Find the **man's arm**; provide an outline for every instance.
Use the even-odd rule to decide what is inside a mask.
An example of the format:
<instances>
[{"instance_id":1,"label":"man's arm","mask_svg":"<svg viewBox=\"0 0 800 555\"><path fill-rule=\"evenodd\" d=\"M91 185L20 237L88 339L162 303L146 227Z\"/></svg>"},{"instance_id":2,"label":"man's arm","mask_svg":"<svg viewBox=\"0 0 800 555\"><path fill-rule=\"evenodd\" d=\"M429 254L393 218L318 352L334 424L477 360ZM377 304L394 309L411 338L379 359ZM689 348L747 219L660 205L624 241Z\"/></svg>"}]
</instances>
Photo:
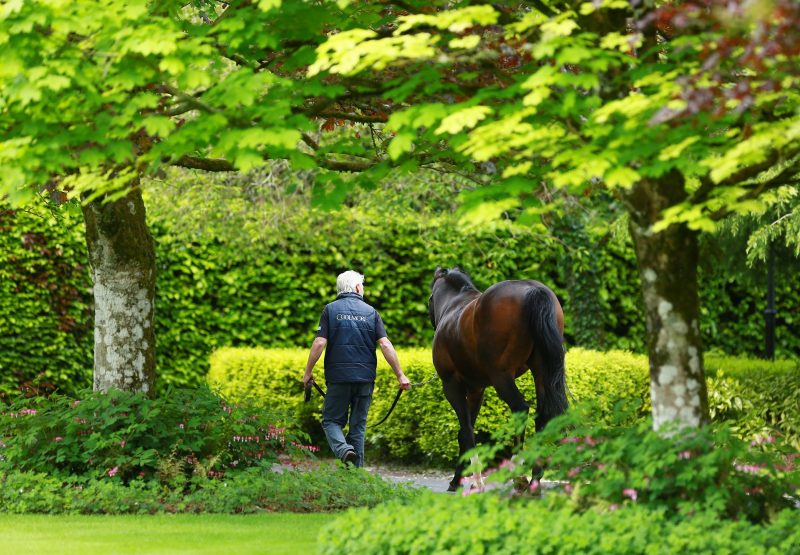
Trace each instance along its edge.
<instances>
[{"instance_id":1,"label":"man's arm","mask_svg":"<svg viewBox=\"0 0 800 555\"><path fill-rule=\"evenodd\" d=\"M392 344L387 337L382 337L378 342L384 357L394 372L398 380L400 388L406 390L411 389L411 384L401 368L397 354Z\"/></svg>"},{"instance_id":2,"label":"man's arm","mask_svg":"<svg viewBox=\"0 0 800 555\"><path fill-rule=\"evenodd\" d=\"M324 337L316 337L313 342L310 350L304 375L302 379L304 386L308 385L309 382L313 381L313 369L327 345L327 339Z\"/></svg>"}]
</instances>

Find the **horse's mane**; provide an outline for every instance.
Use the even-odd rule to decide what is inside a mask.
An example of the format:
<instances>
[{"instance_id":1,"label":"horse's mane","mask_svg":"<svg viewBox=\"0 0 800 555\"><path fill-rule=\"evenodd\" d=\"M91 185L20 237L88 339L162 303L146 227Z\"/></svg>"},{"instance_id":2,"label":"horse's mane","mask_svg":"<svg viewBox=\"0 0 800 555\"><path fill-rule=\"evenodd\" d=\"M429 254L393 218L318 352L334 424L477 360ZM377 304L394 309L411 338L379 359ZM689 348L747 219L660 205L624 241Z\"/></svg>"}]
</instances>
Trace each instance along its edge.
<instances>
[{"instance_id":1,"label":"horse's mane","mask_svg":"<svg viewBox=\"0 0 800 555\"><path fill-rule=\"evenodd\" d=\"M459 291L472 290L478 291L477 287L472 282L468 274L464 272L458 267L450 269L437 268L432 284L438 279L443 278L449 286Z\"/></svg>"}]
</instances>

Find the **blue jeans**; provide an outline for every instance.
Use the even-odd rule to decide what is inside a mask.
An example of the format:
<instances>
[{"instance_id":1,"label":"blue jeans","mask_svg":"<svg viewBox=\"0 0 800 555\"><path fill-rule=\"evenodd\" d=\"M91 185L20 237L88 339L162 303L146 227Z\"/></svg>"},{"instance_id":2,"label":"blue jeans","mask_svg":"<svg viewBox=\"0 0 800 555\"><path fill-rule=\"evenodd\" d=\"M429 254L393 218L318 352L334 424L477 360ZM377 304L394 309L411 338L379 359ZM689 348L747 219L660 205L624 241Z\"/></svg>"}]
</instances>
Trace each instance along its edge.
<instances>
[{"instance_id":1,"label":"blue jeans","mask_svg":"<svg viewBox=\"0 0 800 555\"><path fill-rule=\"evenodd\" d=\"M322 426L329 444L335 456L340 459L348 450L353 449L357 455L356 467L362 467L364 463L364 441L367 416L373 393L374 383L330 383L324 400L322 414ZM349 429L346 437L343 429L348 422L349 412Z\"/></svg>"}]
</instances>

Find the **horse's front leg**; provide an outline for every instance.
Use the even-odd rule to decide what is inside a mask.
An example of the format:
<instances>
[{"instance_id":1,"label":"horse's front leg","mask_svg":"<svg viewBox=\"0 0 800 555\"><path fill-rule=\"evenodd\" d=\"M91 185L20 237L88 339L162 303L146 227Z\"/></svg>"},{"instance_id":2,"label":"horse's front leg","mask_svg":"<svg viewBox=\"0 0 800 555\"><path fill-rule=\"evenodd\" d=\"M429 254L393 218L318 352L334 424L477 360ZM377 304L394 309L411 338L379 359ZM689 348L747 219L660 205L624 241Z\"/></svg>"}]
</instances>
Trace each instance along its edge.
<instances>
[{"instance_id":1,"label":"horse's front leg","mask_svg":"<svg viewBox=\"0 0 800 555\"><path fill-rule=\"evenodd\" d=\"M461 382L455 378L443 381L443 391L446 398L451 405L457 416L459 423L458 443L459 445L459 455L454 476L449 485L448 491L453 492L459 487L465 464L462 460L463 455L471 449L475 447L475 443L473 425L473 419L471 418L468 398L469 392Z\"/></svg>"}]
</instances>

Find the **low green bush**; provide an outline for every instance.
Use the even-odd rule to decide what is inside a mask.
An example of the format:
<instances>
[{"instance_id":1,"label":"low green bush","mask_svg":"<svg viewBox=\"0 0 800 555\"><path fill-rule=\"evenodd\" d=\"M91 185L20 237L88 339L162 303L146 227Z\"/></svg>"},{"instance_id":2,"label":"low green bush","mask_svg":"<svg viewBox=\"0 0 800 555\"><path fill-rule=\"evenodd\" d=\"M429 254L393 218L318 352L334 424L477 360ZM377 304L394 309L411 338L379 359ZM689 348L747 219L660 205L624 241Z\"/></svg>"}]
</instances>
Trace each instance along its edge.
<instances>
[{"instance_id":1,"label":"low green bush","mask_svg":"<svg viewBox=\"0 0 800 555\"><path fill-rule=\"evenodd\" d=\"M652 432L650 421L630 425L631 413L623 402L609 414L610 425L591 418L601 409L593 403L578 403L566 414L553 420L542 433L532 437L520 451L494 469L484 472L488 487L471 488L467 482L461 496L446 496L427 493L415 500L389 503L369 510L352 510L325 527L320 534L320 553L469 554L480 553L503 554L531 553L554 554L767 553L777 555L796 552L800 541L800 510L796 507L800 480L795 451L788 456L771 444L769 452L734 437L726 426ZM511 490L512 479L520 473L528 474L533 463L546 465L551 483L543 493L539 481L531 484L532 495ZM492 461L497 448L482 446L465 456ZM500 442L515 432L511 422L494 434Z\"/></svg>"},{"instance_id":2,"label":"low green bush","mask_svg":"<svg viewBox=\"0 0 800 555\"><path fill-rule=\"evenodd\" d=\"M370 507L394 498L408 500L418 495L418 491L408 486L393 484L363 470L343 468L340 464L321 466L312 470L297 470L273 471L269 464L263 463L218 479L195 476L184 487L174 488L152 479L135 479L126 484L114 477L85 480L56 477L48 474L32 472L0 471L0 513L87 514L216 513L251 513L265 511L315 512L337 511L352 507Z\"/></svg>"},{"instance_id":3,"label":"low green bush","mask_svg":"<svg viewBox=\"0 0 800 555\"><path fill-rule=\"evenodd\" d=\"M734 430L744 438L753 439L761 435L780 434L788 442L800 447L800 401L800 366L793 362L781 361L773 363L760 360L708 356L710 409L716 420L730 422ZM441 392L441 383L437 380L403 394L389 420L379 427L373 428L369 424L376 422L388 411L396 391L396 379L382 357L378 355L379 365L375 392L368 422L367 439L372 447L391 457L435 464L451 464L457 454L458 420ZM208 382L233 399L250 399L265 406L287 411L320 446L324 446L319 423L321 400L315 393L310 404L304 405L301 378L308 352L304 349L227 349L218 350L212 357ZM639 409L628 414L628 424L650 415L650 383L647 357L622 351L599 352L575 348L569 350L566 357L567 381L572 403L591 399L597 404L593 420L609 423L616 405L622 402L638 404ZM400 361L412 382L423 382L435 375L429 349L399 349ZM508 419L509 411L489 387L476 427L478 435L488 435ZM535 393L532 377L524 376L517 380L517 384L535 411ZM315 373L321 384L323 375L320 363ZM529 419L528 433L533 434L533 421ZM737 397L741 399L742 409L737 409Z\"/></svg>"},{"instance_id":4,"label":"low green bush","mask_svg":"<svg viewBox=\"0 0 800 555\"><path fill-rule=\"evenodd\" d=\"M411 503L391 502L372 509L351 510L323 528L319 536L321 555L362 554L385 554L514 555L521 553L557 555L664 554L753 553L777 555L796 553L800 540L800 511L793 509L782 511L768 524L757 525L744 521L721 520L717 513L704 512L682 519L674 519L665 510L653 510L633 504L617 508L599 508L578 512L565 497L547 495L540 501L512 499L486 494L463 497L427 494Z\"/></svg>"},{"instance_id":5,"label":"low green bush","mask_svg":"<svg viewBox=\"0 0 800 555\"><path fill-rule=\"evenodd\" d=\"M206 388L168 391L166 395L153 399L143 395L112 390L107 393L87 393L78 399L57 395L46 398L21 398L5 406L0 405L0 470L43 472L56 476L112 477L126 482L139 477L157 476L166 481L180 481L192 475L221 475L229 471L276 459L281 454L301 451L305 436L287 424L287 419L275 411L266 411L243 402L230 404Z\"/></svg>"}]
</instances>

